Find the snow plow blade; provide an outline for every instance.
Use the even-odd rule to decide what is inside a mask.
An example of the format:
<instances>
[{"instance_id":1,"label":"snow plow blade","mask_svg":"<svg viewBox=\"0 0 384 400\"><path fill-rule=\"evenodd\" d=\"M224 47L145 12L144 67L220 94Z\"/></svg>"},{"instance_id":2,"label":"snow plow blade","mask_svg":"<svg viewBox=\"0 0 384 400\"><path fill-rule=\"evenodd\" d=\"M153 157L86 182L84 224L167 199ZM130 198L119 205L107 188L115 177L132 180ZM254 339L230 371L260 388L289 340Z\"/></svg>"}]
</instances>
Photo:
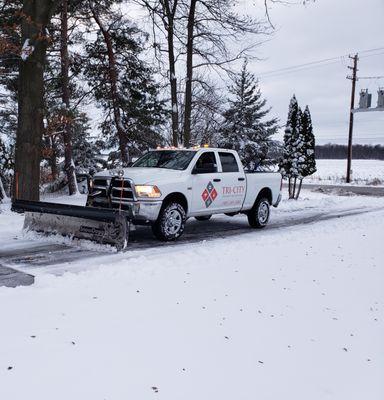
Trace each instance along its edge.
<instances>
[{"instance_id":1,"label":"snow plow blade","mask_svg":"<svg viewBox=\"0 0 384 400\"><path fill-rule=\"evenodd\" d=\"M25 214L24 230L40 232L50 234L59 234L65 236L89 240L97 243L113 245L119 250L125 249L127 245L129 237L129 225L132 218L132 213L128 210L121 211L119 210L51 203L46 202L15 200L12 204L12 211Z\"/></svg>"}]
</instances>

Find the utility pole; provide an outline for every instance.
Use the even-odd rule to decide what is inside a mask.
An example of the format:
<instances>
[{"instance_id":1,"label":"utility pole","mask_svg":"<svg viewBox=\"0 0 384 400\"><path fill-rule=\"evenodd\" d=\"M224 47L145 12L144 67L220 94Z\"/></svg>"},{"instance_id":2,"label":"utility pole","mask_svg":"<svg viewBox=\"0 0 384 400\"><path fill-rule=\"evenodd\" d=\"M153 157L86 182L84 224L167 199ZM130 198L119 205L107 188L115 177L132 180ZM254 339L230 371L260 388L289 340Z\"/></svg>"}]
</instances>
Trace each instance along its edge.
<instances>
[{"instance_id":1,"label":"utility pole","mask_svg":"<svg viewBox=\"0 0 384 400\"><path fill-rule=\"evenodd\" d=\"M352 151L353 124L354 122L354 112L353 114L355 99L355 95L357 76L357 70L358 54L355 54L355 56L349 56L349 58L353 60L353 67L349 66L347 67L352 70L352 76L349 76L346 78L352 80L351 103L350 112L349 131L348 144L347 167L346 182L350 184L351 173Z\"/></svg>"}]
</instances>

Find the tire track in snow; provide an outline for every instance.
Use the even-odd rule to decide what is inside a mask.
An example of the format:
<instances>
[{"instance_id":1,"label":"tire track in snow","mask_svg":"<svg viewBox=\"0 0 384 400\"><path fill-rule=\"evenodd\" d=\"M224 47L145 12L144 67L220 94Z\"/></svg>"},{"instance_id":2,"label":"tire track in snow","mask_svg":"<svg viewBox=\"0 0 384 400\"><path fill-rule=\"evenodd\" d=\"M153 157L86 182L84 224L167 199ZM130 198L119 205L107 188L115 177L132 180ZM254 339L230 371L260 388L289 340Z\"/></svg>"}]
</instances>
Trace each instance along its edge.
<instances>
[{"instance_id":1,"label":"tire track in snow","mask_svg":"<svg viewBox=\"0 0 384 400\"><path fill-rule=\"evenodd\" d=\"M289 216L283 216L283 221L279 220L281 215L274 216L265 230L254 230L249 228L246 218L236 218L232 220L228 217L217 218L204 222L192 221L187 224L184 235L176 242L166 243L160 242L153 238L151 231L148 227L140 227L132 233L128 251L121 253L109 253L101 251L90 250L79 247L53 243L43 243L32 240L25 242L23 247L11 248L0 251L0 264L6 267L15 268L28 273L37 273L42 272L60 275L67 271L73 271L70 264L85 259L98 258L98 263L121 258L127 259L149 254L152 249L162 252L185 245L197 245L203 241L227 238L231 236L238 236L246 234L258 234L262 238L264 232L309 224L313 224L324 221L369 213L383 211L384 207L375 208L365 207L358 208L316 212L310 214L300 215L301 211L292 211Z\"/></svg>"}]
</instances>

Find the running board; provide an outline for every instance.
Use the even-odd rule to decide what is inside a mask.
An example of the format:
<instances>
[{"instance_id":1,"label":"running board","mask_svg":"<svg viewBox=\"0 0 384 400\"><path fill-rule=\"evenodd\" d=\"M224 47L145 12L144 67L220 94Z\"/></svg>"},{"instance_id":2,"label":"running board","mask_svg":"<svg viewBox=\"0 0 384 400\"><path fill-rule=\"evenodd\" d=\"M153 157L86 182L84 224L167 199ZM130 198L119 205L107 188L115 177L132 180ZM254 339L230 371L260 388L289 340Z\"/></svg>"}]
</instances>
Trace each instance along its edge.
<instances>
[{"instance_id":1,"label":"running board","mask_svg":"<svg viewBox=\"0 0 384 400\"><path fill-rule=\"evenodd\" d=\"M129 225L133 215L131 210L120 211L120 210L81 206L36 201L14 200L12 204L12 211L25 214L24 229L28 231L42 232L48 234L59 234L65 236L89 240L97 243L113 245L119 250L126 249L129 238Z\"/></svg>"}]
</instances>

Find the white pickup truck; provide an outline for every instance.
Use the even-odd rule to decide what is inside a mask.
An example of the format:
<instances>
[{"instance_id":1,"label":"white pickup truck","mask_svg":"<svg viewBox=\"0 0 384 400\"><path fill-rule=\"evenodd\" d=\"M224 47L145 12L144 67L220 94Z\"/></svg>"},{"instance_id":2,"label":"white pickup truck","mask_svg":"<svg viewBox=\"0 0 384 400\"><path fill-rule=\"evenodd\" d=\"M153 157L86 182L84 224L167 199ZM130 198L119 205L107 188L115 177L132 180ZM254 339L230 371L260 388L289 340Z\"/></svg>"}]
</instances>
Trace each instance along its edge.
<instances>
[{"instance_id":1,"label":"white pickup truck","mask_svg":"<svg viewBox=\"0 0 384 400\"><path fill-rule=\"evenodd\" d=\"M135 162L131 167L120 170L103 171L96 174L91 182L87 203L88 206L127 209L133 212L135 224L151 224L154 235L159 239L166 241L174 240L182 235L187 218L194 217L200 221L206 221L214 214L223 213L232 216L238 213L246 214L251 228L264 228L268 223L271 205L277 206L281 198L282 179L280 173L264 172L245 173L237 152L232 150L213 148L203 148L181 149L174 148L149 151Z\"/></svg>"}]
</instances>

